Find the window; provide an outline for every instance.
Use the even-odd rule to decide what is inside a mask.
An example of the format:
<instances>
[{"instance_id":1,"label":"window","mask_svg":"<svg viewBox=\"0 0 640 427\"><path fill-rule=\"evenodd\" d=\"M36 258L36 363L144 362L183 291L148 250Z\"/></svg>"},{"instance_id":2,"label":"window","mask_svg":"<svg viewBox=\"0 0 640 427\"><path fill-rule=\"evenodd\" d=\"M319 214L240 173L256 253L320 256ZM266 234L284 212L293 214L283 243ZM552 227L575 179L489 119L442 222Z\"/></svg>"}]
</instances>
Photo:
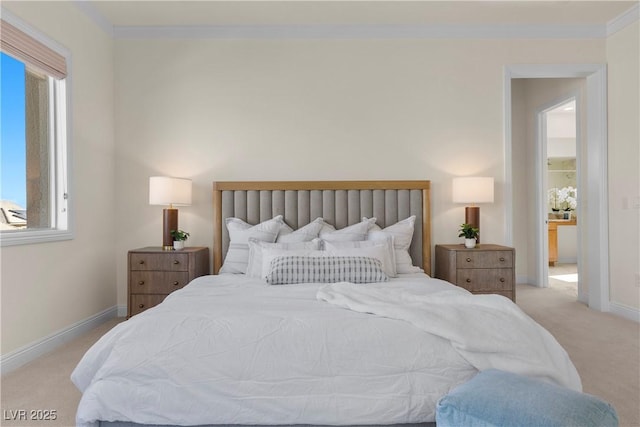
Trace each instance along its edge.
<instances>
[{"instance_id":1,"label":"window","mask_svg":"<svg viewBox=\"0 0 640 427\"><path fill-rule=\"evenodd\" d=\"M1 99L0 114L0 242L1 246L68 239L72 238L70 223L67 163L68 159L67 152L67 85L68 77L66 68L68 55L52 41L30 29L3 10L0 32L1 47L0 60Z\"/></svg>"}]
</instances>

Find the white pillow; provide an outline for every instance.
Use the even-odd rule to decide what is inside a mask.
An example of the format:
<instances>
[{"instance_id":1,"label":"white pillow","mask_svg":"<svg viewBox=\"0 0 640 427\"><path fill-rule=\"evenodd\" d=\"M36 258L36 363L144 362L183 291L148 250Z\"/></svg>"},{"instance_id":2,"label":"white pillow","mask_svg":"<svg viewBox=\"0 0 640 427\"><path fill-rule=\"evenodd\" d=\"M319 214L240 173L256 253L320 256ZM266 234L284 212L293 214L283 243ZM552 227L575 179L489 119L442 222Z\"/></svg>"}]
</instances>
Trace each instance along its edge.
<instances>
[{"instance_id":1,"label":"white pillow","mask_svg":"<svg viewBox=\"0 0 640 427\"><path fill-rule=\"evenodd\" d=\"M248 265L246 274L251 277L261 277L263 257L263 251L272 249L275 250L291 251L302 250L319 250L321 243L320 239L314 239L310 241L296 242L288 242L268 243L252 238L249 241L249 252Z\"/></svg>"},{"instance_id":2,"label":"white pillow","mask_svg":"<svg viewBox=\"0 0 640 427\"><path fill-rule=\"evenodd\" d=\"M279 257L286 256L319 257L326 256L326 251L315 249L290 249L268 248L262 248L262 264L260 273L260 277L265 279L271 269L271 264L274 259Z\"/></svg>"},{"instance_id":3,"label":"white pillow","mask_svg":"<svg viewBox=\"0 0 640 427\"><path fill-rule=\"evenodd\" d=\"M318 237L321 230L325 224L322 218L319 217L308 224L294 231L290 226L285 223L279 233L276 242L303 242L310 241Z\"/></svg>"},{"instance_id":4,"label":"white pillow","mask_svg":"<svg viewBox=\"0 0 640 427\"><path fill-rule=\"evenodd\" d=\"M414 226L416 217L413 215L383 229L376 225L371 228L367 235L367 239L372 241L384 239L388 236L394 236L394 243L396 266L396 270L398 274L424 272L421 268L413 265L409 252L410 247L414 231Z\"/></svg>"},{"instance_id":5,"label":"white pillow","mask_svg":"<svg viewBox=\"0 0 640 427\"><path fill-rule=\"evenodd\" d=\"M277 236L283 224L282 215L278 215L272 219L253 226L240 219L231 217L226 219L226 225L229 233L230 239L229 247L222 267L219 273L246 273L249 254L249 248L248 243L250 238L271 243L275 242Z\"/></svg>"},{"instance_id":6,"label":"white pillow","mask_svg":"<svg viewBox=\"0 0 640 427\"><path fill-rule=\"evenodd\" d=\"M394 237L389 235L382 239L371 241L355 241L333 242L324 242L324 249L328 256L356 256L374 258L381 261L382 269L388 277L397 277L395 253L393 241Z\"/></svg>"},{"instance_id":7,"label":"white pillow","mask_svg":"<svg viewBox=\"0 0 640 427\"><path fill-rule=\"evenodd\" d=\"M366 240L367 233L372 226L375 225L376 218L369 219L366 219L356 224L337 230L329 224L326 224L320 231L319 237L325 241L329 241L333 242L340 241L359 241Z\"/></svg>"}]
</instances>

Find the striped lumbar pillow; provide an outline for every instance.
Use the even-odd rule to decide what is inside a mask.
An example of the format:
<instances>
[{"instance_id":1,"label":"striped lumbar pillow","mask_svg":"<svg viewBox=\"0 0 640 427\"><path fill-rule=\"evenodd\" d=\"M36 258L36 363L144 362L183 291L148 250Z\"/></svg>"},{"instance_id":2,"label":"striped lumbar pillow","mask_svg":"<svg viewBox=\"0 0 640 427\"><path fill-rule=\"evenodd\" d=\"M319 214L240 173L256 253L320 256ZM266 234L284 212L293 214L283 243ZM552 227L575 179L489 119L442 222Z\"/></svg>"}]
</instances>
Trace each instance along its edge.
<instances>
[{"instance_id":1,"label":"striped lumbar pillow","mask_svg":"<svg viewBox=\"0 0 640 427\"><path fill-rule=\"evenodd\" d=\"M367 283L389 281L388 276L383 272L380 260L374 258L359 256L329 256L317 257L295 256L279 256L272 260L270 270L266 277L267 283L274 285L302 283L334 283L338 282Z\"/></svg>"}]
</instances>

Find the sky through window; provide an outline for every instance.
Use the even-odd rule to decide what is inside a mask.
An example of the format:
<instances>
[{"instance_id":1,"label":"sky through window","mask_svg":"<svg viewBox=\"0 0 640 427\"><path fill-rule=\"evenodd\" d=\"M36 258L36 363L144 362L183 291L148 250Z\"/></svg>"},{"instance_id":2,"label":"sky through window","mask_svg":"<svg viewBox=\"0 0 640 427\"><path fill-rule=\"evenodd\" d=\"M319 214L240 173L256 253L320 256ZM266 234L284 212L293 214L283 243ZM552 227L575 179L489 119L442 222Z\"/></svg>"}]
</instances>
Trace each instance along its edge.
<instances>
[{"instance_id":1,"label":"sky through window","mask_svg":"<svg viewBox=\"0 0 640 427\"><path fill-rule=\"evenodd\" d=\"M26 209L26 171L25 100L25 64L4 53L0 53L0 78L1 82L0 93L1 104L0 119L1 154L0 166L1 170L0 199L11 201Z\"/></svg>"}]
</instances>

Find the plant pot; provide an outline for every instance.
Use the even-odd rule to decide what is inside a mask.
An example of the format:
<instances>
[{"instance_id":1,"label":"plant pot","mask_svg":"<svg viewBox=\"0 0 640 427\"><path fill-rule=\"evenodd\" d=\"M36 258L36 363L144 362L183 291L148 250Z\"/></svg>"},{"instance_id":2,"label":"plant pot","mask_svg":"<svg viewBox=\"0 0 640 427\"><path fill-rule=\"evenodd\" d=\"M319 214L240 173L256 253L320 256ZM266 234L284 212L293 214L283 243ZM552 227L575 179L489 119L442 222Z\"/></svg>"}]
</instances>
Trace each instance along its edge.
<instances>
[{"instance_id":1,"label":"plant pot","mask_svg":"<svg viewBox=\"0 0 640 427\"><path fill-rule=\"evenodd\" d=\"M185 242L183 241L175 241L174 240L173 245L174 250L180 250L184 249Z\"/></svg>"},{"instance_id":2,"label":"plant pot","mask_svg":"<svg viewBox=\"0 0 640 427\"><path fill-rule=\"evenodd\" d=\"M464 242L465 247L470 249L475 247L476 245L476 239L474 238L470 238L472 239L465 238L465 244Z\"/></svg>"}]
</instances>

